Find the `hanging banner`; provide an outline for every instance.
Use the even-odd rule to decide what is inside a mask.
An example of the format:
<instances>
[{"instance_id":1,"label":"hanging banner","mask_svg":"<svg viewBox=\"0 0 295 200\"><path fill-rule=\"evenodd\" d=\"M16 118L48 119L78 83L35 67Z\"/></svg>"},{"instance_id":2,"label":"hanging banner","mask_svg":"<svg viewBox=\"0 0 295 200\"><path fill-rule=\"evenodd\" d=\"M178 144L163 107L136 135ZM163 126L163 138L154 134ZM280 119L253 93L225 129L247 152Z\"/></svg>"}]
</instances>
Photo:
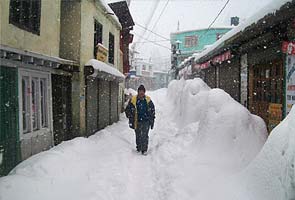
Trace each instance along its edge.
<instances>
[{"instance_id":1,"label":"hanging banner","mask_svg":"<svg viewBox=\"0 0 295 200\"><path fill-rule=\"evenodd\" d=\"M241 104L247 107L248 103L248 56L249 55L245 54L241 56L240 65L241 63L240 74L240 100Z\"/></svg>"},{"instance_id":2,"label":"hanging banner","mask_svg":"<svg viewBox=\"0 0 295 200\"><path fill-rule=\"evenodd\" d=\"M286 104L285 102L286 108L285 107L286 112L286 116L289 113L292 107L295 103L295 55L289 55L287 56L286 67L286 78L285 76L286 82Z\"/></svg>"},{"instance_id":3,"label":"hanging banner","mask_svg":"<svg viewBox=\"0 0 295 200\"><path fill-rule=\"evenodd\" d=\"M230 60L232 57L231 51L227 51L225 52L220 55L215 56L214 58L210 60L200 64L195 65L195 67L197 67L201 69L205 69L209 67L212 64L218 64L218 63L220 64L225 61Z\"/></svg>"},{"instance_id":4,"label":"hanging banner","mask_svg":"<svg viewBox=\"0 0 295 200\"><path fill-rule=\"evenodd\" d=\"M282 52L289 55L295 55L295 42L290 42L284 41L282 45Z\"/></svg>"}]
</instances>

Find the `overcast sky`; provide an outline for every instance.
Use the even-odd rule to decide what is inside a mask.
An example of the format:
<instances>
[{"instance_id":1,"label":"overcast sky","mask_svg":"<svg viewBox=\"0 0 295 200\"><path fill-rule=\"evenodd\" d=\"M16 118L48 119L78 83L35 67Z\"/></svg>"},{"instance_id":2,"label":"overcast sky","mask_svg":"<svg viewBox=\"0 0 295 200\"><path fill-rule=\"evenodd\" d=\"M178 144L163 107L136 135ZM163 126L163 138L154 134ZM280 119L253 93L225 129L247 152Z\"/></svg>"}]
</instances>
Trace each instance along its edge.
<instances>
[{"instance_id":1,"label":"overcast sky","mask_svg":"<svg viewBox=\"0 0 295 200\"><path fill-rule=\"evenodd\" d=\"M166 0L131 0L130 9L133 18L136 23L152 29L154 26L154 32L155 32L167 38L170 38L170 33L176 31L178 22L179 20L180 27L180 31L185 30L189 30L201 28L207 28L228 0L169 0L168 5ZM139 52L138 57L145 59L151 58L157 68L162 68L170 62L170 50L153 44L145 40L155 41L159 44L170 48L170 43L159 37L146 31L137 25L135 25L133 32L135 34L134 43L136 43L136 51ZM240 17L240 20L245 20L273 0L230 0L227 6L213 26L230 26L230 16L236 16ZM166 4L167 5L161 17L159 17ZM146 39L138 39L141 37ZM158 22L155 26L156 20Z\"/></svg>"}]
</instances>

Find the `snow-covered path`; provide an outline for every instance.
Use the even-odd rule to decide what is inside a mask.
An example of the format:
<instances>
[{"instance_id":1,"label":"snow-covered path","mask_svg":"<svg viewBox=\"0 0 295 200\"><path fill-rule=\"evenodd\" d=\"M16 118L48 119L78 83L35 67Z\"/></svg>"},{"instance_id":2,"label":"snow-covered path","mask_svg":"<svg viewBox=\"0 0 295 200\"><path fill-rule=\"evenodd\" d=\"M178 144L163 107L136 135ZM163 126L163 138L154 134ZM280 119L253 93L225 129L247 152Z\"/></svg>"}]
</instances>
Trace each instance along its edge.
<instances>
[{"instance_id":1,"label":"snow-covered path","mask_svg":"<svg viewBox=\"0 0 295 200\"><path fill-rule=\"evenodd\" d=\"M252 166L251 163L261 149L266 139L265 127L260 118L252 115L244 108L222 91L217 89L210 89L199 79L192 81L179 81L169 85L169 90L163 89L150 93L156 107L156 121L155 128L150 133L150 141L148 155L143 156L135 152L135 138L134 131L128 128L127 120L123 114L119 122L107 128L88 138L77 138L59 145L48 151L38 154L23 162L14 169L9 176L0 178L0 200L63 200L67 199L76 200L187 200L195 199L200 200L208 199L241 200L258 200L250 191L245 190L251 185L256 185L264 181L264 176L259 180L255 180L259 171L264 172L272 163L257 161ZM271 193L257 193L260 186L255 189L259 200L277 200L280 193L270 199ZM244 188L240 188L239 183L247 178L248 182L243 181ZM260 160L269 157L262 154ZM251 167L259 170L251 171ZM270 174L265 175L268 179ZM275 191L276 187L270 190ZM218 196L213 195L217 192Z\"/></svg>"},{"instance_id":2,"label":"snow-covered path","mask_svg":"<svg viewBox=\"0 0 295 200\"><path fill-rule=\"evenodd\" d=\"M157 102L157 118L155 130L150 132L150 143L149 154L145 156L135 153L135 138L134 131L129 129L127 121L124 115L121 115L121 120L117 123L101 131L89 138L77 138L71 141L65 142L48 151L39 154L29 159L22 163L13 171L11 175L0 179L0 200L23 199L33 200L60 199L83 200L87 199L92 200L97 199L101 200L120 199L126 199L130 200L141 199L161 199L157 191L162 192L158 187L157 182L157 167L154 158L160 145L160 139L156 137L157 134L166 133L172 127L166 127L166 124L160 125L166 120L162 118L161 102L158 99L164 100L158 96L166 97L166 90L162 90L155 98Z\"/></svg>"}]
</instances>

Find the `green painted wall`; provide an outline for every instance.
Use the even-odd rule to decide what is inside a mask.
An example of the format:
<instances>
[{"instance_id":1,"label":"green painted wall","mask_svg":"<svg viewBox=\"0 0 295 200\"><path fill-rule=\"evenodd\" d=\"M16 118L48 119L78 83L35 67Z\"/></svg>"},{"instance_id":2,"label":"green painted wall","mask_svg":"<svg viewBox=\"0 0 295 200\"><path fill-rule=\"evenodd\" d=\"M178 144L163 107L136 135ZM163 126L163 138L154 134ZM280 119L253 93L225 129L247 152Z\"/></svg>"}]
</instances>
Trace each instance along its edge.
<instances>
[{"instance_id":1,"label":"green painted wall","mask_svg":"<svg viewBox=\"0 0 295 200\"><path fill-rule=\"evenodd\" d=\"M18 86L17 69L13 68L6 67L0 66L0 176L8 174L10 170L14 168L20 160L20 156L18 124L18 116L19 118L18 111Z\"/></svg>"},{"instance_id":2,"label":"green painted wall","mask_svg":"<svg viewBox=\"0 0 295 200\"><path fill-rule=\"evenodd\" d=\"M228 32L228 31L232 29L229 27L227 28L216 28L207 30L207 29L194 30L181 32L171 33L170 38L171 36L171 44L175 44L177 40L181 41L179 48L180 49L182 54L185 55L191 56L194 52L202 51L206 45L210 45L217 41L217 34L222 34L222 35ZM193 36L196 35L198 39L197 45L193 47L187 48L189 47L185 47L185 37L188 36Z\"/></svg>"}]
</instances>

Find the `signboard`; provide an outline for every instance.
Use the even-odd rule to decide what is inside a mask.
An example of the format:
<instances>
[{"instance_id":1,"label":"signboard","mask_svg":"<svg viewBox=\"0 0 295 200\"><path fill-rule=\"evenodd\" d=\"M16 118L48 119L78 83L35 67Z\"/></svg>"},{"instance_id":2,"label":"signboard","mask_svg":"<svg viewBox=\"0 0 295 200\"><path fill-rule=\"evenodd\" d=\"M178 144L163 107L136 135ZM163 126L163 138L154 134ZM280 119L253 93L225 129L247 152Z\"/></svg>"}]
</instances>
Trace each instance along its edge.
<instances>
[{"instance_id":1,"label":"signboard","mask_svg":"<svg viewBox=\"0 0 295 200\"><path fill-rule=\"evenodd\" d=\"M96 46L97 50L96 59L100 61L105 62L107 61L108 51L108 49L101 44L99 44Z\"/></svg>"},{"instance_id":2,"label":"signboard","mask_svg":"<svg viewBox=\"0 0 295 200\"><path fill-rule=\"evenodd\" d=\"M205 69L209 67L212 62L212 64L216 64L220 63L219 64L223 62L231 59L232 57L231 51L227 51L223 53L223 54L215 56L214 58L206 62L199 64L195 65L194 68L196 68Z\"/></svg>"},{"instance_id":3,"label":"signboard","mask_svg":"<svg viewBox=\"0 0 295 200\"><path fill-rule=\"evenodd\" d=\"M269 113L268 118L268 130L271 131L282 121L282 106L283 108L282 104L275 104L271 103L269 104L268 113Z\"/></svg>"},{"instance_id":4,"label":"signboard","mask_svg":"<svg viewBox=\"0 0 295 200\"><path fill-rule=\"evenodd\" d=\"M284 41L286 42L283 42L282 48L282 52L287 54L290 55L295 55L295 42L290 42Z\"/></svg>"},{"instance_id":5,"label":"signboard","mask_svg":"<svg viewBox=\"0 0 295 200\"><path fill-rule=\"evenodd\" d=\"M248 103L248 63L247 54L245 54L241 56L241 62L240 77L241 81L240 79L240 100L241 104L247 107Z\"/></svg>"},{"instance_id":6,"label":"signboard","mask_svg":"<svg viewBox=\"0 0 295 200\"><path fill-rule=\"evenodd\" d=\"M289 55L287 56L286 65L286 71L285 75L286 85L286 104L285 102L286 108L285 107L286 112L286 116L289 113L292 107L295 103L295 55Z\"/></svg>"}]
</instances>

